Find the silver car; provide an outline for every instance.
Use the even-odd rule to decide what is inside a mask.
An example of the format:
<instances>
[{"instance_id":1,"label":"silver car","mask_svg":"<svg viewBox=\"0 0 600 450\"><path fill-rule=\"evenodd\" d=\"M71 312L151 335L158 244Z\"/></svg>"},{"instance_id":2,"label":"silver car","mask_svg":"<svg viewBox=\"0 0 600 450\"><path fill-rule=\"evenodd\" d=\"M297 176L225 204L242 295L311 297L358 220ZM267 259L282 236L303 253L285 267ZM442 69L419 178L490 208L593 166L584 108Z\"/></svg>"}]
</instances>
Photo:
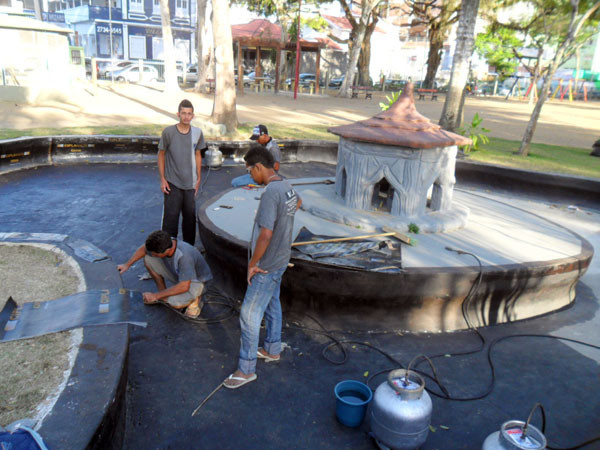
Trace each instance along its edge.
<instances>
[{"instance_id":1,"label":"silver car","mask_svg":"<svg viewBox=\"0 0 600 450\"><path fill-rule=\"evenodd\" d=\"M136 83L140 81L139 65L132 65L114 72L114 80L121 82L125 82ZM154 82L158 81L159 77L158 70L154 66L144 65L143 68L143 82Z\"/></svg>"}]
</instances>

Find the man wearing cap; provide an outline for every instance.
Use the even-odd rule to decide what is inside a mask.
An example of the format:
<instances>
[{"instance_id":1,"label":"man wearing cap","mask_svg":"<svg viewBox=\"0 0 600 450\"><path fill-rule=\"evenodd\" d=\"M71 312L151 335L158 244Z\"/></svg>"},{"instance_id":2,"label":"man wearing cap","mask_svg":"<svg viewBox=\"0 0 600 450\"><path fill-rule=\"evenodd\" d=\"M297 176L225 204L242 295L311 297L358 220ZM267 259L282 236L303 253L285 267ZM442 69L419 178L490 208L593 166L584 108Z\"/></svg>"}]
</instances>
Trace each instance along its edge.
<instances>
[{"instance_id":1,"label":"man wearing cap","mask_svg":"<svg viewBox=\"0 0 600 450\"><path fill-rule=\"evenodd\" d=\"M253 133L250 139L255 140L269 151L273 157L274 161L274 169L277 174L280 166L281 153L278 144L273 138L268 135L268 131L265 125L260 124L253 128ZM240 187L255 183L255 182L249 174L247 174L234 178L231 183L232 187Z\"/></svg>"},{"instance_id":2,"label":"man wearing cap","mask_svg":"<svg viewBox=\"0 0 600 450\"><path fill-rule=\"evenodd\" d=\"M182 226L183 240L193 246L195 241L196 233L195 200L200 184L201 174L201 151L207 147L204 138L202 131L198 128L191 126L191 122L194 116L194 109L192 103L188 100L182 100L178 107L178 113L179 123L168 127L163 130L158 146L158 166L160 177L161 190L164 195L162 229L170 234L174 238L178 238L179 216L182 215Z\"/></svg>"}]
</instances>

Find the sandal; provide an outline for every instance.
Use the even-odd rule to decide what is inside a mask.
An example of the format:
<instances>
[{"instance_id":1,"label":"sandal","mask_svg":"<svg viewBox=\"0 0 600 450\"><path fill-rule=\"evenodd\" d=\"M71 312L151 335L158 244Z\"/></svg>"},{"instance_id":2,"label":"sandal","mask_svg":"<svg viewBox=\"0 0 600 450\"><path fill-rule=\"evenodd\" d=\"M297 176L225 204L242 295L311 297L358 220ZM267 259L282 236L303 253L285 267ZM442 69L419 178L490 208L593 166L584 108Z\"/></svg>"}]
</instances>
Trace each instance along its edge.
<instances>
[{"instance_id":1,"label":"sandal","mask_svg":"<svg viewBox=\"0 0 600 450\"><path fill-rule=\"evenodd\" d=\"M233 373L223 382L223 386L229 389L236 389L244 385L257 379L256 373L252 374L249 378L237 377Z\"/></svg>"},{"instance_id":2,"label":"sandal","mask_svg":"<svg viewBox=\"0 0 600 450\"><path fill-rule=\"evenodd\" d=\"M276 362L280 360L280 355L277 355L277 357L273 357L268 354L264 349L265 348L260 347L257 352L257 358L265 360L265 362ZM266 353L261 353L264 351Z\"/></svg>"},{"instance_id":3,"label":"sandal","mask_svg":"<svg viewBox=\"0 0 600 450\"><path fill-rule=\"evenodd\" d=\"M202 309L203 303L199 303L198 305L194 306L188 306L185 311L184 315L188 318L195 319L199 317Z\"/></svg>"}]
</instances>

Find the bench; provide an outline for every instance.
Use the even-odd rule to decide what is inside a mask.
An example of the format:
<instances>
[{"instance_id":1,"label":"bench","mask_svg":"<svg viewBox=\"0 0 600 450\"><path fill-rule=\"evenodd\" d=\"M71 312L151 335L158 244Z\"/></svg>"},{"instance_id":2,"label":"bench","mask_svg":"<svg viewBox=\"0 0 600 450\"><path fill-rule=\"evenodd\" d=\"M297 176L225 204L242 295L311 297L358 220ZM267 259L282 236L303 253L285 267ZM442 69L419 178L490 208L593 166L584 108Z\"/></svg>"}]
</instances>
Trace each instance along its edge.
<instances>
[{"instance_id":1,"label":"bench","mask_svg":"<svg viewBox=\"0 0 600 450\"><path fill-rule=\"evenodd\" d=\"M438 93L437 89L417 89L417 93L419 94L419 100L424 100L427 94L431 94L431 100L437 100L437 93Z\"/></svg>"},{"instance_id":2,"label":"bench","mask_svg":"<svg viewBox=\"0 0 600 450\"><path fill-rule=\"evenodd\" d=\"M352 91L351 98L358 98L358 96L359 92L364 91L365 91L365 99L372 99L372 88L368 86L352 86L351 89Z\"/></svg>"}]
</instances>

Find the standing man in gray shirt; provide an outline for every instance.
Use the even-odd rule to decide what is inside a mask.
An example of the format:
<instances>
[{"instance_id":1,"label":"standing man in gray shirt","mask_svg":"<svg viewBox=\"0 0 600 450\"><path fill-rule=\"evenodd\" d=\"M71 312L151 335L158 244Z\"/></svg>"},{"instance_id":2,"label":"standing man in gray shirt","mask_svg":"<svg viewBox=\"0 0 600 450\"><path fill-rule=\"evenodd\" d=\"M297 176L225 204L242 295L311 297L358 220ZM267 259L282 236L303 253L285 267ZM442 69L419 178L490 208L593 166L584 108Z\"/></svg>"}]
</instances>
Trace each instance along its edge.
<instances>
[{"instance_id":1,"label":"standing man in gray shirt","mask_svg":"<svg viewBox=\"0 0 600 450\"><path fill-rule=\"evenodd\" d=\"M237 388L257 378L255 371L257 358L275 362L280 359L281 344L282 313L279 295L281 281L290 259L294 218L297 210L301 204L301 200L290 183L275 172L273 157L269 151L261 146L250 150L245 157L247 171L257 184L266 185L260 201L255 220L251 243L253 250L247 273L248 286L240 313L241 341L238 369L224 381L224 386L231 389ZM264 347L258 348L260 325L264 315L266 323L266 333Z\"/></svg>"},{"instance_id":2,"label":"standing man in gray shirt","mask_svg":"<svg viewBox=\"0 0 600 450\"><path fill-rule=\"evenodd\" d=\"M158 147L158 168L160 176L161 190L164 195L162 229L170 234L174 238L178 236L179 219L180 213L182 217L182 226L183 240L193 246L195 241L196 231L195 200L201 181L201 150L205 149L206 145L202 131L198 128L191 126L191 122L194 116L194 109L192 103L186 99L178 105L178 113L179 123L168 127L163 130Z\"/></svg>"}]
</instances>

